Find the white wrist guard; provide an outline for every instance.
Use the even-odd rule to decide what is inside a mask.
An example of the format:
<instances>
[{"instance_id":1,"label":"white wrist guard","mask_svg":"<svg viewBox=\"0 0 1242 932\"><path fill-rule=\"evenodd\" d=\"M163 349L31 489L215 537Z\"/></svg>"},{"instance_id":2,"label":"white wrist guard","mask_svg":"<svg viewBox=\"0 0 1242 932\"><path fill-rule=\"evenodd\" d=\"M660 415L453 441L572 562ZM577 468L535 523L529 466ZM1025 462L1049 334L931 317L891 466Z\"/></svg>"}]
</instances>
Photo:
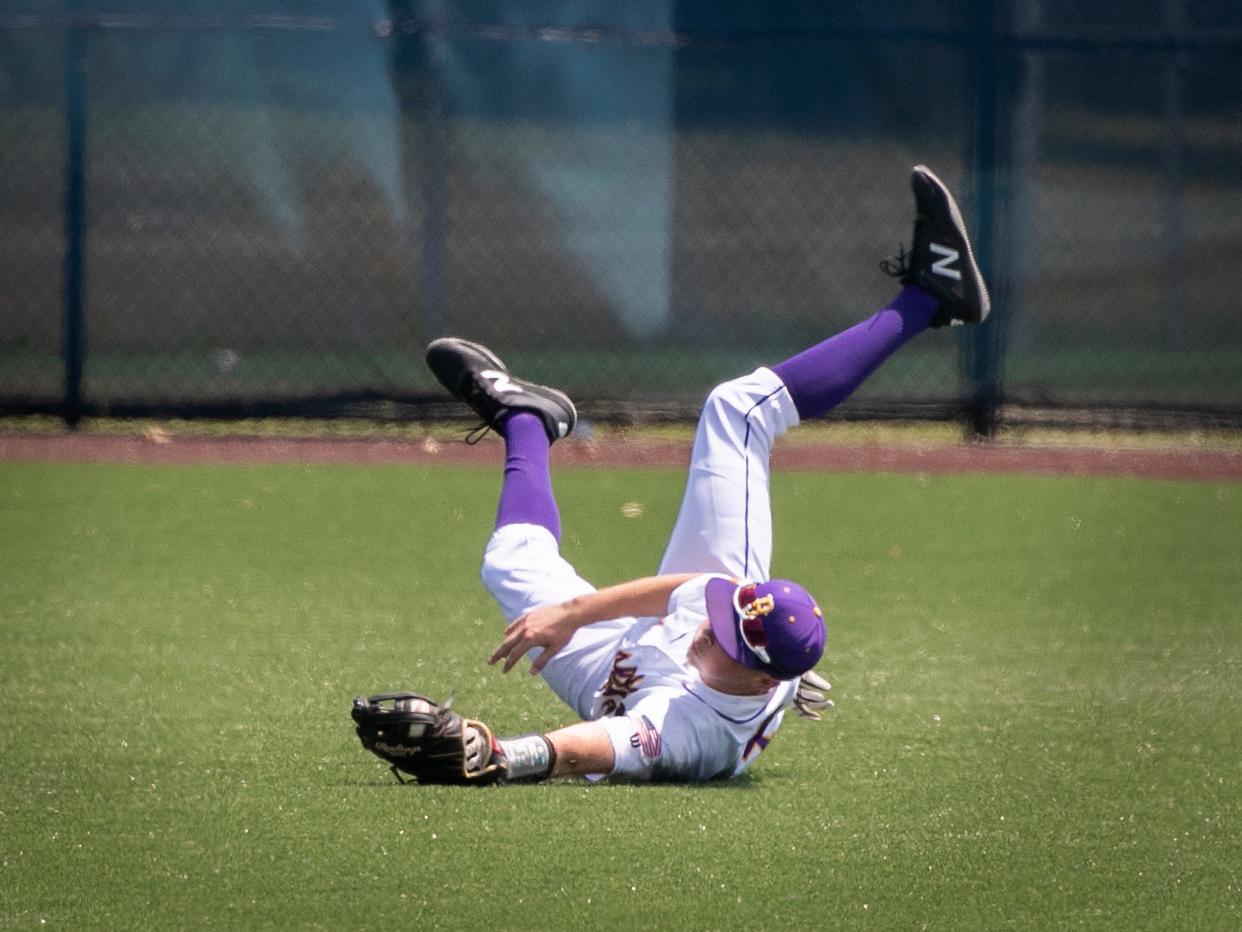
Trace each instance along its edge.
<instances>
[{"instance_id":1,"label":"white wrist guard","mask_svg":"<svg viewBox=\"0 0 1242 932\"><path fill-rule=\"evenodd\" d=\"M505 781L510 782L528 781L532 782L544 779L551 775L556 761L556 753L552 743L542 734L530 734L514 737L498 739L497 743L505 763Z\"/></svg>"}]
</instances>

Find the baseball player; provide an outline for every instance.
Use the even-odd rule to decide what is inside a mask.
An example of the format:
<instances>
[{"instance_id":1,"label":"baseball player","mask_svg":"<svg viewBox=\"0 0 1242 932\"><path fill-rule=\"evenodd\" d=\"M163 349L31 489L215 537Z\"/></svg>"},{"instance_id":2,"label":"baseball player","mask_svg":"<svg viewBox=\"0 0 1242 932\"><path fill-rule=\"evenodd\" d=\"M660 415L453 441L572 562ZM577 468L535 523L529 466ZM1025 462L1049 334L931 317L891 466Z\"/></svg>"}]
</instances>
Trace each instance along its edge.
<instances>
[{"instance_id":1,"label":"baseball player","mask_svg":"<svg viewBox=\"0 0 1242 932\"><path fill-rule=\"evenodd\" d=\"M572 431L578 415L563 392L516 378L487 347L456 338L439 339L428 347L427 362L443 385L505 439L504 477L495 526L483 559L482 578L509 624L489 661L507 672L524 656L580 721L545 733L497 739L489 728L415 693L395 693L354 700L353 717L363 745L422 782L473 784L538 780L567 775L603 775L691 782L738 776L763 752L791 706L812 717L831 705L813 669L823 654L828 630L815 599L795 581L769 578L772 536L769 494L769 452L775 439L804 419L821 416L842 401L900 346L928 327L982 322L991 304L957 205L945 185L928 169L918 165L912 172L916 214L912 249L881 265L904 286L888 306L861 323L783 362L722 384L710 392L698 423L683 502L657 574L597 590L558 553L561 528L549 472L549 447Z\"/></svg>"}]
</instances>

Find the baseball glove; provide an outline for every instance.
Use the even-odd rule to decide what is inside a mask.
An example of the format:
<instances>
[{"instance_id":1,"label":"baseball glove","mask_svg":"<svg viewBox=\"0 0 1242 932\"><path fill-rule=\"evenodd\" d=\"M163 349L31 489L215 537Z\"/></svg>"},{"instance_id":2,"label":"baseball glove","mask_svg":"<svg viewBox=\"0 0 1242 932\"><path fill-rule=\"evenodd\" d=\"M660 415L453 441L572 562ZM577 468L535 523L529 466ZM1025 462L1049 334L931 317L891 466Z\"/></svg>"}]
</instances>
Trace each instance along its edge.
<instances>
[{"instance_id":1,"label":"baseball glove","mask_svg":"<svg viewBox=\"0 0 1242 932\"><path fill-rule=\"evenodd\" d=\"M483 785L498 782L505 774L504 761L497 752L491 729L481 722L467 719L450 710L451 699L442 706L424 696L409 691L354 698L351 713L359 739L365 748L389 763L395 776L403 783L399 771L411 775L422 784Z\"/></svg>"}]
</instances>

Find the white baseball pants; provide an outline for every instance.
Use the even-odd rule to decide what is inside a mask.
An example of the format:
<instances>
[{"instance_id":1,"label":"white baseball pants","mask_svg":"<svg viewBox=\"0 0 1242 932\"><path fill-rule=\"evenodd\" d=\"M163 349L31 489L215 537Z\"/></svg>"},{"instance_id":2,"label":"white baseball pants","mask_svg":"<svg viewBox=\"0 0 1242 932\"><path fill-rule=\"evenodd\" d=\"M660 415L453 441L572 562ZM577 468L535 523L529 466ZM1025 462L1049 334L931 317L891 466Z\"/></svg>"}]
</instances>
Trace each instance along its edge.
<instances>
[{"instance_id":1,"label":"white baseball pants","mask_svg":"<svg viewBox=\"0 0 1242 932\"><path fill-rule=\"evenodd\" d=\"M720 384L709 394L698 423L684 496L659 573L716 572L758 581L769 579L772 545L769 456L774 440L800 421L789 391L771 369L761 368L749 375ZM501 526L489 540L482 565L482 582L499 604L507 623L539 605L554 604L595 589L560 556L556 541L546 529L529 523ZM594 694L606 678L617 648L636 619L620 618L583 627L544 669L542 675L551 688L584 719L590 717Z\"/></svg>"}]
</instances>

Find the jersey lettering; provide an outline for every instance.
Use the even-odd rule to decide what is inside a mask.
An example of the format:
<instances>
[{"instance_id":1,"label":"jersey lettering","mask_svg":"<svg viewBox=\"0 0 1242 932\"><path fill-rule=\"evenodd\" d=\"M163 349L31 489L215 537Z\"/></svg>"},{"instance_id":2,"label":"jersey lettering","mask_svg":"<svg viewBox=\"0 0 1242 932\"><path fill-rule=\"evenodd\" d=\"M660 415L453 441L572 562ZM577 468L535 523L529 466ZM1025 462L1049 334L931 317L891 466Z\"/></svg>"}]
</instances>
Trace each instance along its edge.
<instances>
[{"instance_id":1,"label":"jersey lettering","mask_svg":"<svg viewBox=\"0 0 1242 932\"><path fill-rule=\"evenodd\" d=\"M601 703L600 716L619 716L625 713L624 699L638 688L644 677L637 673L637 665L625 663L633 656L627 651L618 651L614 659L614 663L608 679L600 693Z\"/></svg>"}]
</instances>

